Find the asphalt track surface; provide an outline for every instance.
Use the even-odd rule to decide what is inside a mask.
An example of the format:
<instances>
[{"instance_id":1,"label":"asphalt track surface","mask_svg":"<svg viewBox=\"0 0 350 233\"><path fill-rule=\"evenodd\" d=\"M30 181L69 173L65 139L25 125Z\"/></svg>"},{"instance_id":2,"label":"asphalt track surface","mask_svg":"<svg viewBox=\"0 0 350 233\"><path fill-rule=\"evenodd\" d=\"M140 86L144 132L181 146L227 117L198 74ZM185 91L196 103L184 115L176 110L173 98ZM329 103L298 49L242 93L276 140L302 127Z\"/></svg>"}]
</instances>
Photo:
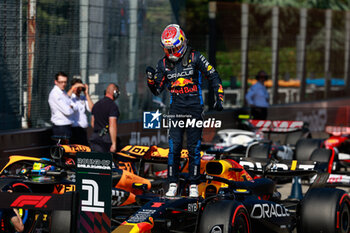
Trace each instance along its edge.
<instances>
[{"instance_id":1,"label":"asphalt track surface","mask_svg":"<svg viewBox=\"0 0 350 233\"><path fill-rule=\"evenodd\" d=\"M282 199L286 199L287 198L291 195L292 187L292 183L288 183L286 184L277 184L277 190L281 193L282 197ZM306 193L310 185L302 184L302 190L303 196ZM342 189L347 192L350 193L350 188L343 188L339 187L337 188Z\"/></svg>"},{"instance_id":2,"label":"asphalt track surface","mask_svg":"<svg viewBox=\"0 0 350 233\"><path fill-rule=\"evenodd\" d=\"M282 195L281 197L282 199L286 199L291 196L292 192L292 183L288 183L286 184L277 184L277 189L281 194ZM305 195L305 194L309 188L309 185L303 184L303 181L301 186L302 188L302 194ZM350 188L337 188L342 189L347 192L350 193ZM297 231L295 230L291 233L297 233Z\"/></svg>"}]
</instances>

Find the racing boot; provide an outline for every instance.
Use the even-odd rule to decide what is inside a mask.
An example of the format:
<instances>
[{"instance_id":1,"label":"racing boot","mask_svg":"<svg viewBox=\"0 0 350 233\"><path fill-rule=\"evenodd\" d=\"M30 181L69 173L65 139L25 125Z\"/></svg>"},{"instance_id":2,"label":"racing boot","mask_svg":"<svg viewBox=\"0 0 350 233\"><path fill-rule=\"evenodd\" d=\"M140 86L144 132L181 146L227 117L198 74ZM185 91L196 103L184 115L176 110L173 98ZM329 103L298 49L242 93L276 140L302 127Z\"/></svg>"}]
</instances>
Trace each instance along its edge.
<instances>
[{"instance_id":1,"label":"racing boot","mask_svg":"<svg viewBox=\"0 0 350 233\"><path fill-rule=\"evenodd\" d=\"M199 196L198 187L196 184L191 184L193 185L190 185L189 193L189 197L193 198L197 198Z\"/></svg>"},{"instance_id":2,"label":"racing boot","mask_svg":"<svg viewBox=\"0 0 350 233\"><path fill-rule=\"evenodd\" d=\"M178 187L177 183L170 183L169 186L168 192L166 194L167 197L175 197L177 193L177 189Z\"/></svg>"}]
</instances>

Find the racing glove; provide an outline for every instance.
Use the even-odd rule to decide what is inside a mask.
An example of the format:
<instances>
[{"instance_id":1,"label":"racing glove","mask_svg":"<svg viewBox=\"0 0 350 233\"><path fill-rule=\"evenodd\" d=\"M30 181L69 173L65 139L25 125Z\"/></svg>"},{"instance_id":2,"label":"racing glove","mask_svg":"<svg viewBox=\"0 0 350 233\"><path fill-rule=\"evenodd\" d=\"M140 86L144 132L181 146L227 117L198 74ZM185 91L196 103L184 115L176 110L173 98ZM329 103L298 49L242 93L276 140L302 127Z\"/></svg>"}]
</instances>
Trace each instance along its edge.
<instances>
[{"instance_id":1,"label":"racing glove","mask_svg":"<svg viewBox=\"0 0 350 233\"><path fill-rule=\"evenodd\" d=\"M213 108L217 111L222 111L223 109L223 95L221 94L219 94L217 99L216 103L215 103Z\"/></svg>"},{"instance_id":2,"label":"racing glove","mask_svg":"<svg viewBox=\"0 0 350 233\"><path fill-rule=\"evenodd\" d=\"M149 66L146 68L146 74L147 82L150 84L154 84L154 79L155 71L153 67Z\"/></svg>"}]
</instances>

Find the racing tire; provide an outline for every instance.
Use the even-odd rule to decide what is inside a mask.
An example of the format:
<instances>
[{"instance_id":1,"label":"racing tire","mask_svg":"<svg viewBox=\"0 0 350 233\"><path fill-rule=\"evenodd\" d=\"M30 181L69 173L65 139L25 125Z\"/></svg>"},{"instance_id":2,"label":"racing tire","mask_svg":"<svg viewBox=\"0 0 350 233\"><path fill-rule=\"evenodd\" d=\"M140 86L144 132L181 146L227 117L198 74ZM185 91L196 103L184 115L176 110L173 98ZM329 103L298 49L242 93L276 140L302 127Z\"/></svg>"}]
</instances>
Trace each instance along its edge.
<instances>
[{"instance_id":1,"label":"racing tire","mask_svg":"<svg viewBox=\"0 0 350 233\"><path fill-rule=\"evenodd\" d=\"M305 130L299 130L295 132L288 133L286 134L285 143L283 144L291 146L295 146L298 140L304 138L311 138L311 134L309 130L307 129L303 129Z\"/></svg>"},{"instance_id":2,"label":"racing tire","mask_svg":"<svg viewBox=\"0 0 350 233\"><path fill-rule=\"evenodd\" d=\"M258 158L267 159L269 158L270 148L271 147L269 143L263 143L261 144L259 143L251 145L247 150L247 154L245 155L249 158Z\"/></svg>"},{"instance_id":3,"label":"racing tire","mask_svg":"<svg viewBox=\"0 0 350 233\"><path fill-rule=\"evenodd\" d=\"M212 233L216 232L227 233L250 233L251 226L248 212L242 203L236 201L222 200L221 201L213 202L209 203L205 208L202 214L199 225L199 233Z\"/></svg>"},{"instance_id":4,"label":"racing tire","mask_svg":"<svg viewBox=\"0 0 350 233\"><path fill-rule=\"evenodd\" d=\"M332 150L323 148L318 148L314 150L311 155L310 158L311 161L326 163L328 163L330 160L332 156Z\"/></svg>"},{"instance_id":5,"label":"racing tire","mask_svg":"<svg viewBox=\"0 0 350 233\"><path fill-rule=\"evenodd\" d=\"M316 188L310 190L302 201L300 207L300 223L298 227L298 233L316 233L320 232L325 233L350 233L350 198L348 194L344 191L339 189L325 188Z\"/></svg>"},{"instance_id":6,"label":"racing tire","mask_svg":"<svg viewBox=\"0 0 350 233\"><path fill-rule=\"evenodd\" d=\"M321 147L321 144L322 140L318 139L304 138L297 141L295 148L295 159L299 161L310 161L310 159L312 152L316 149Z\"/></svg>"},{"instance_id":7,"label":"racing tire","mask_svg":"<svg viewBox=\"0 0 350 233\"><path fill-rule=\"evenodd\" d=\"M51 215L51 233L66 233L71 231L71 211L67 210L62 210L58 211L53 211Z\"/></svg>"}]
</instances>

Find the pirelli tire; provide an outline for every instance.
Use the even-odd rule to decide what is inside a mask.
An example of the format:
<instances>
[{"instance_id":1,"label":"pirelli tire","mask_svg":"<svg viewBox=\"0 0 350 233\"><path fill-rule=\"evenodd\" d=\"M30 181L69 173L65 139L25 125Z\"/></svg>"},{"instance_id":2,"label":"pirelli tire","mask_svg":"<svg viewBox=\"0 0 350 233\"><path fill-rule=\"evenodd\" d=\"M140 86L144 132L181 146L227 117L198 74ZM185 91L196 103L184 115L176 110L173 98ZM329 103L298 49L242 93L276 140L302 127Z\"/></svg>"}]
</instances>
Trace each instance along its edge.
<instances>
[{"instance_id":1,"label":"pirelli tire","mask_svg":"<svg viewBox=\"0 0 350 233\"><path fill-rule=\"evenodd\" d=\"M349 233L350 231L350 198L348 194L344 191L339 189L327 188L316 188L310 190L302 201L300 207L300 223L298 227L298 233Z\"/></svg>"},{"instance_id":2,"label":"pirelli tire","mask_svg":"<svg viewBox=\"0 0 350 233\"><path fill-rule=\"evenodd\" d=\"M298 140L300 139L307 138L311 138L312 136L310 130L306 128L293 132L289 133L286 134L285 143L283 144L291 146L295 146Z\"/></svg>"},{"instance_id":3,"label":"pirelli tire","mask_svg":"<svg viewBox=\"0 0 350 233\"><path fill-rule=\"evenodd\" d=\"M247 154L246 156L250 158L257 158L268 159L269 157L271 147L269 143L254 143L249 146L247 150Z\"/></svg>"},{"instance_id":4,"label":"pirelli tire","mask_svg":"<svg viewBox=\"0 0 350 233\"><path fill-rule=\"evenodd\" d=\"M295 159L299 161L310 161L310 158L313 151L318 148L321 148L322 139L303 138L299 140L298 140L295 146Z\"/></svg>"},{"instance_id":5,"label":"pirelli tire","mask_svg":"<svg viewBox=\"0 0 350 233\"><path fill-rule=\"evenodd\" d=\"M246 209L242 203L236 201L228 200L219 200L221 201L212 202L206 205L201 217L199 225L199 231L197 232L204 233L240 233L250 233L251 228L249 215Z\"/></svg>"}]
</instances>

